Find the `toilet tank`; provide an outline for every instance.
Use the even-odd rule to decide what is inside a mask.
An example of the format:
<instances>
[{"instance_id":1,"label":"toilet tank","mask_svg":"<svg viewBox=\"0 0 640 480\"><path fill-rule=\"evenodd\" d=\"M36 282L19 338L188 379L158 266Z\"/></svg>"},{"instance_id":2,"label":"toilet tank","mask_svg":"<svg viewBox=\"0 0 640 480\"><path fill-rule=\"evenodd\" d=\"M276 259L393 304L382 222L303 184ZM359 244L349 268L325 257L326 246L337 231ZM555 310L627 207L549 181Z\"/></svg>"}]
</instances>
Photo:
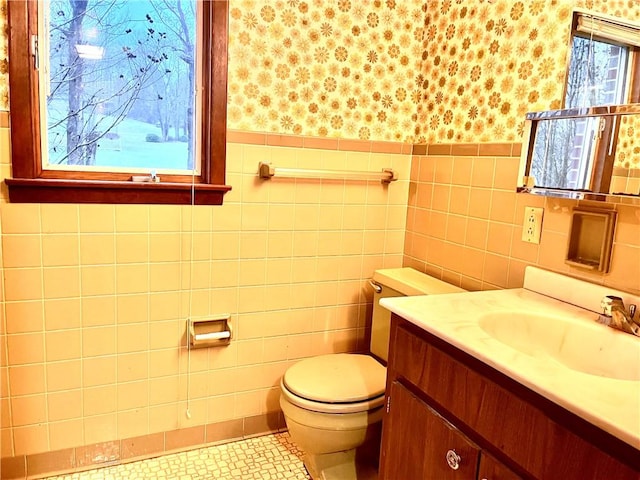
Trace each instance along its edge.
<instances>
[{"instance_id":1,"label":"toilet tank","mask_svg":"<svg viewBox=\"0 0 640 480\"><path fill-rule=\"evenodd\" d=\"M391 312L378 304L381 298L394 297L451 293L464 292L465 290L420 272L412 268L403 268L381 269L375 271L371 282L374 288L373 310L370 349L371 353L386 362L388 358Z\"/></svg>"}]
</instances>

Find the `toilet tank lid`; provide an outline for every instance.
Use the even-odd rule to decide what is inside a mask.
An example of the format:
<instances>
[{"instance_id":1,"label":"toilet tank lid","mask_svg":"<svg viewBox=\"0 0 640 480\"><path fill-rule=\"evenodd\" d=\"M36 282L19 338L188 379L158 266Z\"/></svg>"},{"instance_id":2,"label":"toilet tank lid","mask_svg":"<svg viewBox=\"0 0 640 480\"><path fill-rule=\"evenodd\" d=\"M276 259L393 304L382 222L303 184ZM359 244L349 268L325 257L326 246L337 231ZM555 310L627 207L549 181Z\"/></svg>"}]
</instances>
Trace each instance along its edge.
<instances>
[{"instance_id":1,"label":"toilet tank lid","mask_svg":"<svg viewBox=\"0 0 640 480\"><path fill-rule=\"evenodd\" d=\"M406 296L465 292L466 290L435 278L409 267L399 268L381 269L374 271L373 280Z\"/></svg>"},{"instance_id":2,"label":"toilet tank lid","mask_svg":"<svg viewBox=\"0 0 640 480\"><path fill-rule=\"evenodd\" d=\"M327 354L302 360L290 367L284 374L283 382L287 389L296 395L315 402L332 403L339 403L362 402L382 395L385 391L386 377L386 368L370 356L358 354Z\"/></svg>"}]
</instances>

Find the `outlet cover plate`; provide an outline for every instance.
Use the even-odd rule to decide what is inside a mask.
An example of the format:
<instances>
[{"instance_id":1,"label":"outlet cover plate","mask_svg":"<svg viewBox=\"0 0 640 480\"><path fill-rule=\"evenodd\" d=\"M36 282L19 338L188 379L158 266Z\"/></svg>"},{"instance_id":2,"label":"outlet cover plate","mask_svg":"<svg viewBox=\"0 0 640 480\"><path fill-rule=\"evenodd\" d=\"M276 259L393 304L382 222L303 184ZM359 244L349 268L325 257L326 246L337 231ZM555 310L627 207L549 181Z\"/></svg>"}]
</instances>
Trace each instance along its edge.
<instances>
[{"instance_id":1,"label":"outlet cover plate","mask_svg":"<svg viewBox=\"0 0 640 480\"><path fill-rule=\"evenodd\" d=\"M522 241L530 243L539 244L540 242L542 227L542 222L544 209L540 207L530 207L526 206L525 211L522 232Z\"/></svg>"}]
</instances>

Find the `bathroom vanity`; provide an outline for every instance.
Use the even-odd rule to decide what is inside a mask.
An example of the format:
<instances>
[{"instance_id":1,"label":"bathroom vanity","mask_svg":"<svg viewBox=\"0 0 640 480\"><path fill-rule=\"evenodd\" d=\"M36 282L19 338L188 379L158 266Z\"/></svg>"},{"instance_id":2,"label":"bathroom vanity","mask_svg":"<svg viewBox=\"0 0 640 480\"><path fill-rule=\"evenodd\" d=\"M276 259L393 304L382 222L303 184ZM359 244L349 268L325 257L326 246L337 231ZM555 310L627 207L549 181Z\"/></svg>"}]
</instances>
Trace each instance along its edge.
<instances>
[{"instance_id":1,"label":"bathroom vanity","mask_svg":"<svg viewBox=\"0 0 640 480\"><path fill-rule=\"evenodd\" d=\"M384 417L380 473L379 479L393 480L413 478L440 480L453 479L511 480L516 479L637 480L640 476L640 339L595 323L597 314L525 289L383 300L381 304L393 312L391 340L387 379L387 412ZM611 365L604 360L613 357Z\"/></svg>"}]
</instances>

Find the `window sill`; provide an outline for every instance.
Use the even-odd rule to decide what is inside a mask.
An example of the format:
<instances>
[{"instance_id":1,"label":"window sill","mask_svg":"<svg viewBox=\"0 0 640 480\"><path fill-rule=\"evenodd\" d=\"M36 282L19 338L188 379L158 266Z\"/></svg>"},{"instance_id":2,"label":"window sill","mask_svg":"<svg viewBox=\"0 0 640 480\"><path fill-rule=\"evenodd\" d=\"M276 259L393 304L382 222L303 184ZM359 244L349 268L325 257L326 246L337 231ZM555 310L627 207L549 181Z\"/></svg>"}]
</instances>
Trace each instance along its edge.
<instances>
[{"instance_id":1,"label":"window sill","mask_svg":"<svg viewBox=\"0 0 640 480\"><path fill-rule=\"evenodd\" d=\"M123 204L192 204L192 186L195 190L195 204L202 205L222 205L224 194L231 190L231 186L226 185L179 183L142 183L127 181L69 180L45 179L19 179L4 179L9 189L9 201L13 203L90 203Z\"/></svg>"}]
</instances>

